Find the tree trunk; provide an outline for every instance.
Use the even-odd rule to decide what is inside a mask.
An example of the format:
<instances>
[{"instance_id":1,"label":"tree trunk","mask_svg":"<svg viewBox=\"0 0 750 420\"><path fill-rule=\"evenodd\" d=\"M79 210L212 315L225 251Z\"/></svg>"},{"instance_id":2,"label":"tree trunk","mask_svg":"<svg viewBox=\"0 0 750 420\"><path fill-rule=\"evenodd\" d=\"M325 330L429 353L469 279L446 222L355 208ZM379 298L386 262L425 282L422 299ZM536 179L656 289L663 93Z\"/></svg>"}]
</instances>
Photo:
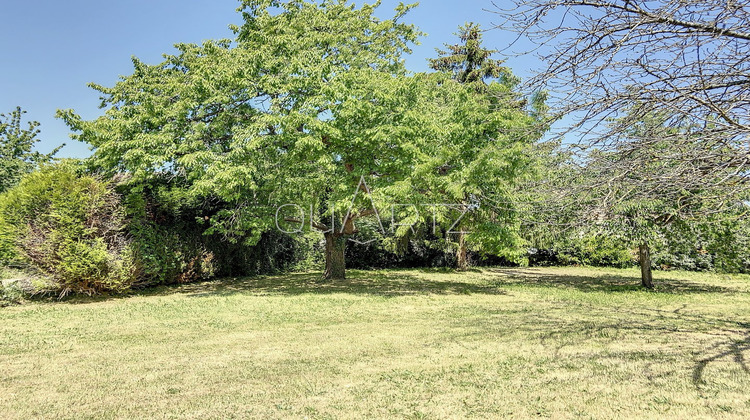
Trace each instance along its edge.
<instances>
[{"instance_id":1,"label":"tree trunk","mask_svg":"<svg viewBox=\"0 0 750 420\"><path fill-rule=\"evenodd\" d=\"M345 250L346 240L343 235L332 232L324 234L326 246L325 251L325 260L326 264L324 278L330 280L336 280L345 279Z\"/></svg>"},{"instance_id":2,"label":"tree trunk","mask_svg":"<svg viewBox=\"0 0 750 420\"><path fill-rule=\"evenodd\" d=\"M469 265L468 261L467 248L465 238L465 233L459 231L458 245L457 252L456 257L457 255L457 269L463 271L468 269Z\"/></svg>"},{"instance_id":3,"label":"tree trunk","mask_svg":"<svg viewBox=\"0 0 750 420\"><path fill-rule=\"evenodd\" d=\"M649 289L653 289L654 287L652 276L651 267L651 260L649 247L647 243L644 243L639 246L639 259L641 270L641 274L642 286Z\"/></svg>"}]
</instances>

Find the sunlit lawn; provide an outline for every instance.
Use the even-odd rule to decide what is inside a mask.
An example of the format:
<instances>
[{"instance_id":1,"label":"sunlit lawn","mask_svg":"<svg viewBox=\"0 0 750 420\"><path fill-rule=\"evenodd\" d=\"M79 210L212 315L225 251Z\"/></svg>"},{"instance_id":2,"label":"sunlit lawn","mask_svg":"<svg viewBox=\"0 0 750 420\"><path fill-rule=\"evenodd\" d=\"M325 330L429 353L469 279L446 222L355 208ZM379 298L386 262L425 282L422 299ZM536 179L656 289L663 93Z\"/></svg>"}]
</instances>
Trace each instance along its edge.
<instances>
[{"instance_id":1,"label":"sunlit lawn","mask_svg":"<svg viewBox=\"0 0 750 420\"><path fill-rule=\"evenodd\" d=\"M488 269L460 274L426 270L367 272L351 272L347 282L319 283L317 274L301 274L222 281L155 290L120 298L35 302L0 309L0 418L364 418L490 418L494 417L673 418L717 417L750 418L750 278L658 271L656 293L638 289L637 271L570 268Z\"/></svg>"}]
</instances>

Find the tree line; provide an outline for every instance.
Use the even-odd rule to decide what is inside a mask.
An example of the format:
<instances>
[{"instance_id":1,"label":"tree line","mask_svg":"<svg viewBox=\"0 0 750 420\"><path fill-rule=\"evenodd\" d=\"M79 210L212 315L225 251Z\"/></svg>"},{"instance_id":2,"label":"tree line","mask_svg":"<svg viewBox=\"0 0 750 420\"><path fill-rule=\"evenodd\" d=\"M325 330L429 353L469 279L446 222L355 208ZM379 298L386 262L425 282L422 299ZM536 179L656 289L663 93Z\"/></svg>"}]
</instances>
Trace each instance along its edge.
<instances>
[{"instance_id":1,"label":"tree line","mask_svg":"<svg viewBox=\"0 0 750 420\"><path fill-rule=\"evenodd\" d=\"M54 156L31 152L38 133L36 122L23 128L20 109L1 121L3 192L0 202L0 255L6 261L26 261L52 279L63 291L92 293L163 282L187 281L235 272L287 269L299 262L321 263L326 280L343 280L348 259L376 254L393 263L410 260L403 255L442 255L442 262L466 270L474 260L521 264L547 253L549 262L624 263L630 250L638 248L643 286L651 288L652 251L712 256L712 267L732 271L748 271L747 240L747 113L748 74L746 64L731 60L748 43L736 21L747 11L742 3L686 12L664 0L662 7L602 2L517 2L515 10L496 12L506 18L505 27L533 39L555 39L559 45L542 57L550 68L531 81L521 81L482 41L483 29L472 23L459 28L457 42L437 51L429 73L409 73L403 61L421 34L416 26L403 22L413 6L399 6L388 20L374 17L378 4L356 7L344 1L319 2L260 0L241 2L242 25L233 27L235 39L176 45L177 53L152 66L133 58L133 73L110 87L89 85L102 94L103 116L84 121L73 109L57 111L79 140L92 145L93 155L81 162L48 163ZM278 209L289 203L297 204L318 234L294 238L279 232ZM577 118L566 133L587 132L578 143L549 134L564 114ZM547 21L557 7L574 12L578 25ZM399 221L388 236L378 213L393 208ZM665 50L690 63L678 68L664 63ZM302 220L292 212L280 219L290 230ZM710 61L697 51L711 47ZM415 212L412 208L431 206L432 212ZM595 253L610 255L592 261ZM318 248L323 258L310 256Z\"/></svg>"}]
</instances>

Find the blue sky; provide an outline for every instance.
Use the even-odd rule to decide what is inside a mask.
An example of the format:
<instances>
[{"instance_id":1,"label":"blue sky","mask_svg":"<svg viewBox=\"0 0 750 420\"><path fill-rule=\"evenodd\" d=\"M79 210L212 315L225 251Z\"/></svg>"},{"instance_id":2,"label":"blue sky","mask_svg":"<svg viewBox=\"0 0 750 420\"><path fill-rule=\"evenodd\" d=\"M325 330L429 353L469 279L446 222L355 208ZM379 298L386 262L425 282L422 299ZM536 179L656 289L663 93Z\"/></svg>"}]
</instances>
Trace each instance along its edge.
<instances>
[{"instance_id":1,"label":"blue sky","mask_svg":"<svg viewBox=\"0 0 750 420\"><path fill-rule=\"evenodd\" d=\"M174 52L172 45L179 42L199 43L205 39L232 38L228 24L241 24L241 17L236 11L238 0L127 0L113 1L91 0L15 0L3 2L0 38L2 63L0 67L0 112L7 113L19 105L29 112L25 117L42 122L38 150L49 151L63 142L68 144L58 155L64 157L83 157L90 153L87 146L68 139L69 129L53 116L57 109L73 109L88 120L101 114L98 94L86 86L89 81L111 87L120 76L132 73L131 55L147 63L160 63L162 54ZM406 21L416 24L427 35L407 60L408 67L414 71L427 71L426 58L435 56L435 48L456 41L454 34L460 25L470 21L479 23L487 29L498 19L485 9L494 9L491 0L422 0L420 6L408 14ZM512 57L507 62L516 75L523 77L540 64L530 57ZM495 29L484 34L486 47L498 48L508 44L514 34ZM399 2L395 0L384 0L378 14L385 18Z\"/></svg>"}]
</instances>

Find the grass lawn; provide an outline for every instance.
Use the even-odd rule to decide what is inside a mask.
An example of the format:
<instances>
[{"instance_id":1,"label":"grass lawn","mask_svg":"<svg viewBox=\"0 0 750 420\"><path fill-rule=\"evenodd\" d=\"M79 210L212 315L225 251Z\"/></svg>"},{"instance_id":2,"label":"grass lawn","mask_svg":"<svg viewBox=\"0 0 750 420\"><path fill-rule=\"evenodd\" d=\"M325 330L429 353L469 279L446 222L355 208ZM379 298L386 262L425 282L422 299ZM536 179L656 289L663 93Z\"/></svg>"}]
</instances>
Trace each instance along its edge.
<instances>
[{"instance_id":1,"label":"grass lawn","mask_svg":"<svg viewBox=\"0 0 750 420\"><path fill-rule=\"evenodd\" d=\"M320 284L316 273L240 279L159 289L119 298L52 301L0 308L0 418L373 418L494 418L498 417L607 418L750 418L750 277L656 271L657 292L640 290L637 270L562 268L497 269L459 274L432 270L351 272L347 282Z\"/></svg>"}]
</instances>

